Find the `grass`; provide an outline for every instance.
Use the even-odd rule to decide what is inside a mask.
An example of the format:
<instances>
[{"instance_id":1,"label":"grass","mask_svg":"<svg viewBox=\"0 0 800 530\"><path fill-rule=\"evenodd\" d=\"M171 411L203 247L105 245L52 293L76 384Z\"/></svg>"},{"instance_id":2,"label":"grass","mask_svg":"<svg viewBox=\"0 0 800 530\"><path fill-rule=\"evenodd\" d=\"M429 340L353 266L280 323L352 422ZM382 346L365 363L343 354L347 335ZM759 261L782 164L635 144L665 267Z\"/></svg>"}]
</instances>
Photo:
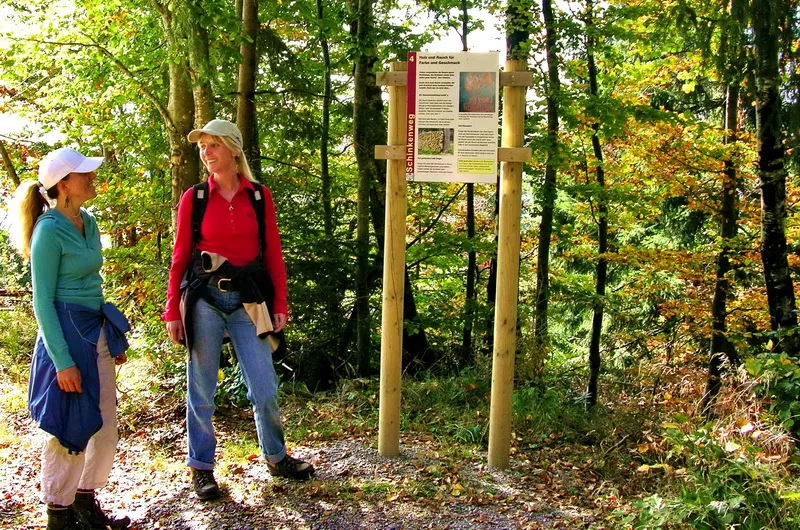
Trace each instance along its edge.
<instances>
[{"instance_id":1,"label":"grass","mask_svg":"<svg viewBox=\"0 0 800 530\"><path fill-rule=\"evenodd\" d=\"M37 334L37 327L31 306L27 303L21 303L13 308L0 308L0 375L5 382L22 385L27 384L29 365Z\"/></svg>"}]
</instances>

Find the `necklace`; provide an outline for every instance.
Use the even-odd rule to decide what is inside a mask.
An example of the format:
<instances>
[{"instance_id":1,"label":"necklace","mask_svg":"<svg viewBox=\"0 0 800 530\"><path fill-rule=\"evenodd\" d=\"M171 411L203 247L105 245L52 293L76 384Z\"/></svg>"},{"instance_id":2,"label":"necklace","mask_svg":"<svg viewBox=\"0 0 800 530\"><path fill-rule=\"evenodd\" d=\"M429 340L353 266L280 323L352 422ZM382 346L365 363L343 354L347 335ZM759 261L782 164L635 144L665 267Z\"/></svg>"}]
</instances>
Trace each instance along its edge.
<instances>
[{"instance_id":1,"label":"necklace","mask_svg":"<svg viewBox=\"0 0 800 530\"><path fill-rule=\"evenodd\" d=\"M77 214L74 215L69 213L69 212L60 208L57 208L57 210L74 223L80 219L81 219L81 213L80 209L79 209Z\"/></svg>"}]
</instances>

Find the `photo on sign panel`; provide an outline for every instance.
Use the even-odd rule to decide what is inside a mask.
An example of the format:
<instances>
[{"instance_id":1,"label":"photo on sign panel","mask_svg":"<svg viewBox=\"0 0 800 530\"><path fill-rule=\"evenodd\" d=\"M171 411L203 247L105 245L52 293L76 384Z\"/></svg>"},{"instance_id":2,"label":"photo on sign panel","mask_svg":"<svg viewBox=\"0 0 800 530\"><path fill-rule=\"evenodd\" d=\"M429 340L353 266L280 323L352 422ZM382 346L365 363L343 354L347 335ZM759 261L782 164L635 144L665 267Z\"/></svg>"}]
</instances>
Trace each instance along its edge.
<instances>
[{"instance_id":1,"label":"photo on sign panel","mask_svg":"<svg viewBox=\"0 0 800 530\"><path fill-rule=\"evenodd\" d=\"M496 72L460 72L459 100L459 112L477 112L488 113L495 112L496 100Z\"/></svg>"},{"instance_id":2,"label":"photo on sign panel","mask_svg":"<svg viewBox=\"0 0 800 530\"><path fill-rule=\"evenodd\" d=\"M453 143L454 132L454 128L418 128L418 134L417 153L420 155L450 155L454 154L454 141Z\"/></svg>"}]
</instances>

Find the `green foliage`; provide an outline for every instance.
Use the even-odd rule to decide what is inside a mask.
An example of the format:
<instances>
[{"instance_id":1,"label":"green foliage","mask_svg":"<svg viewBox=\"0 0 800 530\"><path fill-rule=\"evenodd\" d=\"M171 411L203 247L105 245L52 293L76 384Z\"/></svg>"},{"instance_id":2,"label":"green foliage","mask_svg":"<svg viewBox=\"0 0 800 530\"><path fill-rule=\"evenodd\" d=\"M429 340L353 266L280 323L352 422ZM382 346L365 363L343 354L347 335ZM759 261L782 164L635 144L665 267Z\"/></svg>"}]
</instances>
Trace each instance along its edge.
<instances>
[{"instance_id":1,"label":"green foliage","mask_svg":"<svg viewBox=\"0 0 800 530\"><path fill-rule=\"evenodd\" d=\"M248 391L242 375L238 361L232 365L221 369L220 372L221 377L218 383L217 390L217 397L215 398L224 402L228 402L242 408L248 407L249 403L247 396ZM228 347L223 348L223 355L230 354L224 350L230 349Z\"/></svg>"},{"instance_id":2,"label":"green foliage","mask_svg":"<svg viewBox=\"0 0 800 530\"><path fill-rule=\"evenodd\" d=\"M793 357L783 353L769 353L755 357L748 358L745 362L745 369L757 382L754 389L758 395L767 398L769 404L767 409L777 422L790 431L794 433L800 432L800 367L797 357Z\"/></svg>"},{"instance_id":3,"label":"green foliage","mask_svg":"<svg viewBox=\"0 0 800 530\"><path fill-rule=\"evenodd\" d=\"M12 291L29 290L31 285L30 269L22 260L19 254L12 244L8 232L5 230L0 229L0 288L7 289Z\"/></svg>"},{"instance_id":4,"label":"green foliage","mask_svg":"<svg viewBox=\"0 0 800 530\"><path fill-rule=\"evenodd\" d=\"M27 382L29 365L37 336L37 327L29 297L25 297L11 307L0 307L0 379L19 384Z\"/></svg>"},{"instance_id":5,"label":"green foliage","mask_svg":"<svg viewBox=\"0 0 800 530\"><path fill-rule=\"evenodd\" d=\"M427 432L441 439L452 439L464 444L482 446L486 444L488 433L487 423L488 417L487 399L489 395L489 378L487 373L467 368L459 377L439 378L431 378L410 381L404 385L401 428Z\"/></svg>"},{"instance_id":6,"label":"green foliage","mask_svg":"<svg viewBox=\"0 0 800 530\"><path fill-rule=\"evenodd\" d=\"M628 519L636 529L684 527L703 529L741 528L746 529L793 529L800 523L800 506L797 502L798 481L781 477L778 469L757 461L753 454L755 449L729 441L722 444L705 428L685 433L676 423L665 431L671 460L683 466L675 483L676 495L655 494L636 503L638 514Z\"/></svg>"},{"instance_id":7,"label":"green foliage","mask_svg":"<svg viewBox=\"0 0 800 530\"><path fill-rule=\"evenodd\" d=\"M534 443L544 441L551 433L558 433L559 438L567 434L569 439L583 439L586 433L594 431L598 414L587 412L585 405L580 398L570 397L564 387L547 376L547 383L518 389L514 392L513 401L514 424L515 428L535 434L535 440L529 440Z\"/></svg>"}]
</instances>

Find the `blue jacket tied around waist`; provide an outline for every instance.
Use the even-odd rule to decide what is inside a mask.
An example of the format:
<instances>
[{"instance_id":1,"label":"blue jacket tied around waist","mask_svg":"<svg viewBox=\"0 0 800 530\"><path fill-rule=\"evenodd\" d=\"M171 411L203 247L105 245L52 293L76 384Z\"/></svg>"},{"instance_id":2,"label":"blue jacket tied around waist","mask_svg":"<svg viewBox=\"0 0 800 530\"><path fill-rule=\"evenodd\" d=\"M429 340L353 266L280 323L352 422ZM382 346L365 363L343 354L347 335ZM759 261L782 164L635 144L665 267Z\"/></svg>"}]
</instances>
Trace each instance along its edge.
<instances>
[{"instance_id":1,"label":"blue jacket tied around waist","mask_svg":"<svg viewBox=\"0 0 800 530\"><path fill-rule=\"evenodd\" d=\"M124 334L129 330L129 324L124 315L111 303L103 304L99 312L76 304L55 301L57 315L73 360L81 375L82 392L63 392L58 385L55 368L40 335L37 339L31 366L28 402L31 415L40 428L56 437L71 452L79 453L86 449L89 439L103 426L99 406L100 384L97 363L97 344L103 324L110 354L113 358L127 350L128 344Z\"/></svg>"}]
</instances>

